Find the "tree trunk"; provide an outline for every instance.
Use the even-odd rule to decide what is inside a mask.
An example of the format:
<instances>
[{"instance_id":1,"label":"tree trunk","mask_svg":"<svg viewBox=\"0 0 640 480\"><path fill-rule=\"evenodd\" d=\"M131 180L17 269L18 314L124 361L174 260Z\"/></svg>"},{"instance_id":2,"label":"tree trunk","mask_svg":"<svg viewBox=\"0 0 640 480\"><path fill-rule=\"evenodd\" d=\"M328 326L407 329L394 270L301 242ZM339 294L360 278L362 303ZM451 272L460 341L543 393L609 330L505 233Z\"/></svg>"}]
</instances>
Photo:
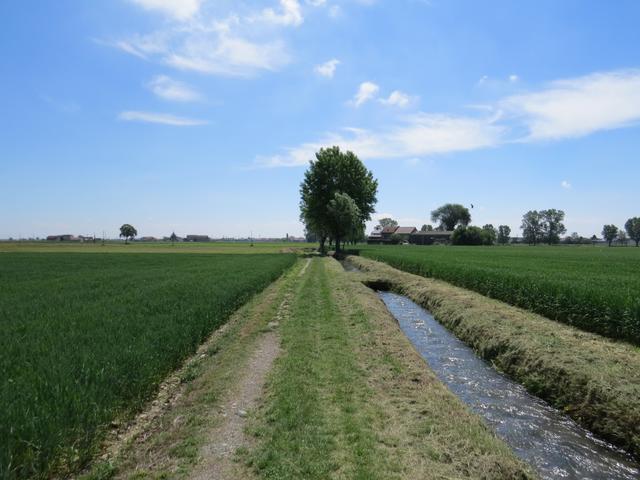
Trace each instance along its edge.
<instances>
[{"instance_id":1,"label":"tree trunk","mask_svg":"<svg viewBox=\"0 0 640 480\"><path fill-rule=\"evenodd\" d=\"M335 240L336 250L335 248L336 253L339 253L340 251L340 237L338 236L336 236Z\"/></svg>"},{"instance_id":2,"label":"tree trunk","mask_svg":"<svg viewBox=\"0 0 640 480\"><path fill-rule=\"evenodd\" d=\"M320 239L320 252L324 254L325 252L325 248L326 236L321 236Z\"/></svg>"}]
</instances>

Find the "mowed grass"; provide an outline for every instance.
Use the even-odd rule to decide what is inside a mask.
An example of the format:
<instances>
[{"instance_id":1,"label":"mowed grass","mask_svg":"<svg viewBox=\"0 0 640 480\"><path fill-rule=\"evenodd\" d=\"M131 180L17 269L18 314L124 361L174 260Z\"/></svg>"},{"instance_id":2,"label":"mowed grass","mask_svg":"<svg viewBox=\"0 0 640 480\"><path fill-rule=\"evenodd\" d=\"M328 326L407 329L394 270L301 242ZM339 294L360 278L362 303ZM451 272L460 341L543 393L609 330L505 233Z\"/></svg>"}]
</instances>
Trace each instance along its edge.
<instances>
[{"instance_id":1,"label":"mowed grass","mask_svg":"<svg viewBox=\"0 0 640 480\"><path fill-rule=\"evenodd\" d=\"M551 319L563 322L591 332L640 344L640 248L577 247L535 247L519 246L497 247L389 246L365 246L359 251L363 256L382 261L407 272L444 280L453 284L540 314Z\"/></svg>"},{"instance_id":2,"label":"mowed grass","mask_svg":"<svg viewBox=\"0 0 640 480\"><path fill-rule=\"evenodd\" d=\"M99 239L96 243L90 242L83 243L77 242L58 242L42 241L30 242L26 241L14 242L0 241L0 253L12 252L39 252L43 253L64 252L105 253L198 253L237 254L280 253L284 252L299 251L316 248L317 244L290 242L256 242L252 245L248 242L178 242L174 244L162 241L156 242L134 242L126 244L122 242L108 241L103 245Z\"/></svg>"},{"instance_id":3,"label":"mowed grass","mask_svg":"<svg viewBox=\"0 0 640 480\"><path fill-rule=\"evenodd\" d=\"M101 433L113 420L122 420L141 407L162 379L196 349L199 344L237 308L279 276L296 261L294 254L258 255L202 255L61 253L49 254L3 253L0 257L0 437L0 478L44 477L75 470L85 464L95 451Z\"/></svg>"}]
</instances>

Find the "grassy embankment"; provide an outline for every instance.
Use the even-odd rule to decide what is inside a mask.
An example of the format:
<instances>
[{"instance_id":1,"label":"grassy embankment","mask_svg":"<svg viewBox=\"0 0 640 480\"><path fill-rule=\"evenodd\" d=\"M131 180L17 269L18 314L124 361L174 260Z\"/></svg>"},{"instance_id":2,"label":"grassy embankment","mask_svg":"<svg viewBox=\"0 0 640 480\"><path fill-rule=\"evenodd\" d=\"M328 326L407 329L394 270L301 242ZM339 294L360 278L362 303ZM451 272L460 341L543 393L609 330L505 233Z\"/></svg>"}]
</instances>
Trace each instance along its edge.
<instances>
[{"instance_id":1,"label":"grassy embankment","mask_svg":"<svg viewBox=\"0 0 640 480\"><path fill-rule=\"evenodd\" d=\"M369 281L387 285L393 290L406 295L432 312L437 319L473 348L484 358L521 383L531 392L562 408L583 426L640 457L640 352L634 346L582 331L444 282L403 272L382 263L359 257L349 257L350 261L366 271Z\"/></svg>"},{"instance_id":2,"label":"grassy embankment","mask_svg":"<svg viewBox=\"0 0 640 480\"><path fill-rule=\"evenodd\" d=\"M221 325L233 311L270 283L294 262L295 255L110 255L62 253L49 254L3 253L0 264L0 373L0 478L21 478L75 470L90 458L103 431L110 422L123 419L142 406L166 375L181 364L215 328Z\"/></svg>"},{"instance_id":3,"label":"grassy embankment","mask_svg":"<svg viewBox=\"0 0 640 480\"><path fill-rule=\"evenodd\" d=\"M485 247L364 246L359 253L363 256L382 261L402 270L422 276L436 278L528 310L588 331L640 345L640 248L577 247L529 247L525 246Z\"/></svg>"},{"instance_id":4,"label":"grassy embankment","mask_svg":"<svg viewBox=\"0 0 640 480\"><path fill-rule=\"evenodd\" d=\"M253 423L252 430L257 437L257 448L245 455L260 476L265 478L292 479L360 478L365 479L422 478L527 478L530 474L503 443L499 440L452 394L438 381L402 333L377 296L350 274L345 273L335 259L314 259L305 277L296 286L288 318L281 322L282 356L277 360L267 388L266 401Z\"/></svg>"}]
</instances>

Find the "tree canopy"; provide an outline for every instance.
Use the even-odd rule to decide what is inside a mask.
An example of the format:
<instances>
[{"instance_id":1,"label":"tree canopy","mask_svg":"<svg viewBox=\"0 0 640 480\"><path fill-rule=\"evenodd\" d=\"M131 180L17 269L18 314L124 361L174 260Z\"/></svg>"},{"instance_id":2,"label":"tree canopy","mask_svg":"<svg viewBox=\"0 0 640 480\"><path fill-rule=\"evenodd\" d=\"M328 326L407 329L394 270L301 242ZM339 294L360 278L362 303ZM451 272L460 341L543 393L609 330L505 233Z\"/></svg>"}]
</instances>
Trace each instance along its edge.
<instances>
[{"instance_id":1,"label":"tree canopy","mask_svg":"<svg viewBox=\"0 0 640 480\"><path fill-rule=\"evenodd\" d=\"M395 220L391 218L387 217L380 219L378 223L382 228L393 227L397 227L399 223Z\"/></svg>"},{"instance_id":2,"label":"tree canopy","mask_svg":"<svg viewBox=\"0 0 640 480\"><path fill-rule=\"evenodd\" d=\"M453 231L458 225L467 226L471 220L471 216L469 210L462 205L448 203L431 212L431 221L439 223L439 230Z\"/></svg>"},{"instance_id":3,"label":"tree canopy","mask_svg":"<svg viewBox=\"0 0 640 480\"><path fill-rule=\"evenodd\" d=\"M563 223L565 215L563 210L549 209L547 210L542 210L540 213L542 220L542 230L544 239L549 245L559 243L560 239L560 235L566 233L566 229Z\"/></svg>"},{"instance_id":4,"label":"tree canopy","mask_svg":"<svg viewBox=\"0 0 640 480\"><path fill-rule=\"evenodd\" d=\"M602 232L603 238L607 241L609 246L611 246L612 242L617 238L618 233L618 229L615 225L609 224L611 225L604 225Z\"/></svg>"},{"instance_id":5,"label":"tree canopy","mask_svg":"<svg viewBox=\"0 0 640 480\"><path fill-rule=\"evenodd\" d=\"M129 239L134 239L137 235L137 231L132 225L128 224L123 224L120 228L120 234L119 236L124 238L126 244Z\"/></svg>"},{"instance_id":6,"label":"tree canopy","mask_svg":"<svg viewBox=\"0 0 640 480\"><path fill-rule=\"evenodd\" d=\"M376 199L378 182L374 179L373 175L351 151L342 152L338 146L323 148L316 153L316 159L311 161L300 188L301 198L300 202L301 218L306 227L307 231L314 232L319 238L322 251L327 238L333 238L336 243L336 251L340 250L340 243L345 237L342 223L336 219L346 219L346 211L351 209L351 203L342 195L336 198L336 194L346 194L357 209L357 227L361 229L364 222L370 219L373 212Z\"/></svg>"},{"instance_id":7,"label":"tree canopy","mask_svg":"<svg viewBox=\"0 0 640 480\"><path fill-rule=\"evenodd\" d=\"M625 229L627 233L628 237L634 241L637 248L640 243L640 217L634 217L627 220L625 224Z\"/></svg>"},{"instance_id":8,"label":"tree canopy","mask_svg":"<svg viewBox=\"0 0 640 480\"><path fill-rule=\"evenodd\" d=\"M509 243L511 231L510 227L506 225L500 225L498 228L498 233L497 240L499 244L505 245L505 244Z\"/></svg>"}]
</instances>

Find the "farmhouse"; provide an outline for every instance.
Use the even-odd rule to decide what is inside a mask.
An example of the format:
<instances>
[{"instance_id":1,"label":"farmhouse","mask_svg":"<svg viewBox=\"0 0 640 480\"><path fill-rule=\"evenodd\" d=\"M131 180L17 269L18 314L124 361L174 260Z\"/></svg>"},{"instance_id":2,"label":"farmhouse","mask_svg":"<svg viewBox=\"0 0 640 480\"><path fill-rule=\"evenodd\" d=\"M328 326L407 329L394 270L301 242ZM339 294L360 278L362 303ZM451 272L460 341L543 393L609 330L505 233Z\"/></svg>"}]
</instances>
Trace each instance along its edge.
<instances>
[{"instance_id":1,"label":"farmhouse","mask_svg":"<svg viewBox=\"0 0 640 480\"><path fill-rule=\"evenodd\" d=\"M450 243L453 232L451 231L443 231L433 230L431 231L417 231L412 233L409 237L409 243L419 245L444 244Z\"/></svg>"},{"instance_id":2,"label":"farmhouse","mask_svg":"<svg viewBox=\"0 0 640 480\"><path fill-rule=\"evenodd\" d=\"M47 241L79 241L79 238L71 234L62 234L60 235L51 235L46 237Z\"/></svg>"},{"instance_id":3,"label":"farmhouse","mask_svg":"<svg viewBox=\"0 0 640 480\"><path fill-rule=\"evenodd\" d=\"M184 240L186 242L208 242L212 239L207 235L187 235Z\"/></svg>"},{"instance_id":4,"label":"farmhouse","mask_svg":"<svg viewBox=\"0 0 640 480\"><path fill-rule=\"evenodd\" d=\"M367 243L372 244L380 244L391 243L391 237L394 235L400 236L401 241L409 241L411 235L417 231L416 227L403 227L393 226L391 227L386 227L381 230L377 228L370 234L367 240Z\"/></svg>"}]
</instances>

